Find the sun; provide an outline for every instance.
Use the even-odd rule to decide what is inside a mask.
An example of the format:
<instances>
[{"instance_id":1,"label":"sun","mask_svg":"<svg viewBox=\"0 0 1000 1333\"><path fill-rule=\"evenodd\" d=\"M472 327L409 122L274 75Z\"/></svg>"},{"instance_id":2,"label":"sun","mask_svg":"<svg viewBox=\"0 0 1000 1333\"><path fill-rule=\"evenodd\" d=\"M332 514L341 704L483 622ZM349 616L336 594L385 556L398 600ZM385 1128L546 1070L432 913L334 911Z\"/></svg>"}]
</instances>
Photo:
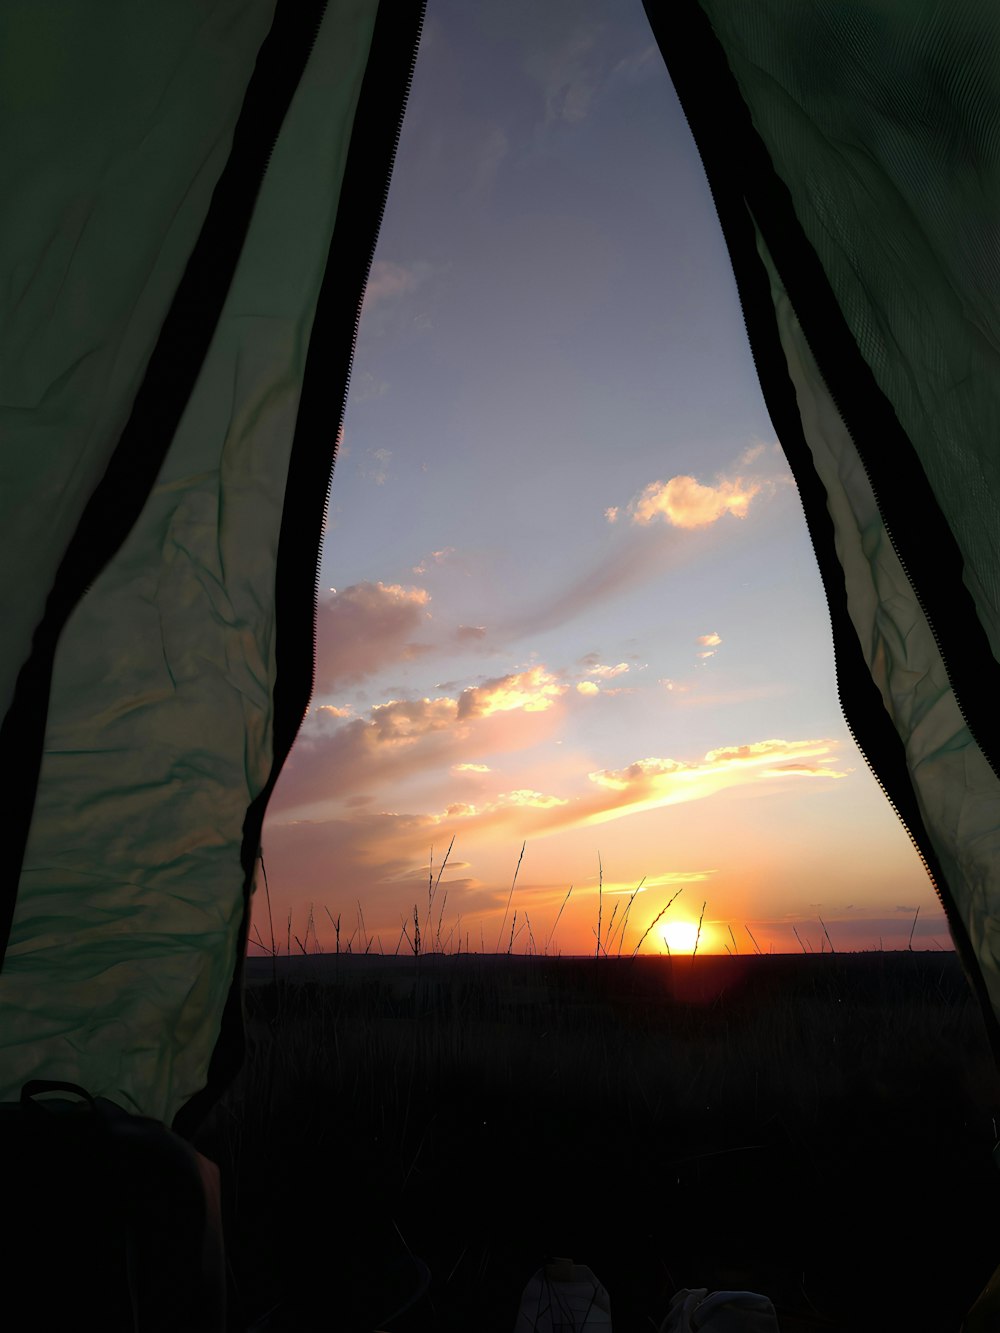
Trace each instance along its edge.
<instances>
[{"instance_id":1,"label":"sun","mask_svg":"<svg viewBox=\"0 0 1000 1333\"><path fill-rule=\"evenodd\" d=\"M693 953L698 937L698 927L696 923L678 920L668 923L662 927L661 932L664 942L672 953L684 954Z\"/></svg>"}]
</instances>

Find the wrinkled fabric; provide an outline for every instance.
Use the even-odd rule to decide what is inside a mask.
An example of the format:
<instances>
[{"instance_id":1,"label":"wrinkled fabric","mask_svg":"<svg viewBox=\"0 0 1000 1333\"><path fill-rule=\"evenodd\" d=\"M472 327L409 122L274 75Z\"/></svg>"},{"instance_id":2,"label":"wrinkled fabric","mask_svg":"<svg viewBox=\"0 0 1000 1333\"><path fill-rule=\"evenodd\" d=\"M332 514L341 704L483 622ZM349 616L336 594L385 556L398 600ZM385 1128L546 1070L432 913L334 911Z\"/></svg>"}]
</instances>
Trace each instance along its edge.
<instances>
[{"instance_id":1,"label":"wrinkled fabric","mask_svg":"<svg viewBox=\"0 0 1000 1333\"><path fill-rule=\"evenodd\" d=\"M124 542L74 609L59 639L51 683L40 776L0 983L0 1100L15 1100L24 1081L39 1076L81 1084L92 1095L167 1123L205 1085L234 975L247 906L242 848L246 815L272 773L275 677L275 571L290 457L314 315L341 199L340 188L378 7L377 0L333 0L326 13L269 157L214 335L153 487ZM34 24L24 18L24 59L59 68L34 149L0 168L25 174L4 195L8 255L24 278L3 332L24 342L22 363L5 362L15 434L4 440L5 499L24 521L3 535L32 570L10 599L22 619L2 649L8 677L17 673L67 531L116 444L169 301L208 209L275 4L177 5L119 5L106 20L125 34L107 43L105 25L76 19L72 4ZM3 578L21 579L21 564L0 563ZM332 461L337 423L327 437Z\"/></svg>"}]
</instances>

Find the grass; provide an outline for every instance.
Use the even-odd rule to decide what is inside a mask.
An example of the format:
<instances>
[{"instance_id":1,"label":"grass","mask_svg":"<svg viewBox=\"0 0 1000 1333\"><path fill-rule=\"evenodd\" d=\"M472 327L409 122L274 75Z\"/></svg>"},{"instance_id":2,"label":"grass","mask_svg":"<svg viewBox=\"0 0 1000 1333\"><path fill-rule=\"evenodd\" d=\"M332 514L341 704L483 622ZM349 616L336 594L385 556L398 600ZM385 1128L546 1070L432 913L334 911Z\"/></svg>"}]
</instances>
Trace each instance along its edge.
<instances>
[{"instance_id":1,"label":"grass","mask_svg":"<svg viewBox=\"0 0 1000 1333\"><path fill-rule=\"evenodd\" d=\"M997 1183L991 1161L1000 1089L977 1008L953 954L901 952L783 955L745 954L657 958L622 949L628 909L599 926L594 958L551 956L553 929L540 952L514 953L516 924L500 926L503 957L424 948L425 937L442 946L444 902L432 913L446 859L429 883L428 911L400 933L408 949L378 960L358 904L358 925L339 953L322 961L332 983L288 979L313 967L305 955L272 961L246 995L249 1055L242 1076L208 1123L199 1146L221 1164L234 1330L276 1305L268 1331L372 1328L370 1302L393 1259L413 1250L430 1268L432 1283L419 1308L390 1325L394 1330L512 1330L521 1289L545 1257L563 1253L591 1266L611 1293L615 1333L654 1328L679 1286L744 1287L772 1295L785 1333L807 1328L955 1330L1000 1257L1000 1243L978 1220L997 1212Z\"/></svg>"}]
</instances>

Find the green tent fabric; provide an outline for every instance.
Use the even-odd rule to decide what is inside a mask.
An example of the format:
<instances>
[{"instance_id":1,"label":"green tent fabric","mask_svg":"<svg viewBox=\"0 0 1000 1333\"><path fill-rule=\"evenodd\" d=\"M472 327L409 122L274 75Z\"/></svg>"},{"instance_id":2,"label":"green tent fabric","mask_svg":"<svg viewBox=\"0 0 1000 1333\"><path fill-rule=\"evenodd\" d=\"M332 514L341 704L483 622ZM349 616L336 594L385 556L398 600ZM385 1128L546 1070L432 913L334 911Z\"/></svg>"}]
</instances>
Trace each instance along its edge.
<instances>
[{"instance_id":1,"label":"green tent fabric","mask_svg":"<svg viewBox=\"0 0 1000 1333\"><path fill-rule=\"evenodd\" d=\"M193 1125L236 1070L242 1055L241 969L262 814L311 692L315 579L323 515L364 282L371 260L422 16L422 5L358 0L236 0L86 7L65 3L4 7L3 254L5 271L3 433L4 606L15 609L3 647L3 755L9 779L0 1000L4 1010L1 1099L13 1100L30 1077L63 1080L182 1130Z\"/></svg>"},{"instance_id":2,"label":"green tent fabric","mask_svg":"<svg viewBox=\"0 0 1000 1333\"><path fill-rule=\"evenodd\" d=\"M1000 459L994 442L1000 416L996 223L1000 201L1000 10L977 1L948 6L902 0L853 4L764 0L738 7L711 0L667 6L646 0L648 14L702 155L731 255L765 400L798 484L830 607L842 704L854 735L921 854L946 913L954 943L981 1002L995 1053L1000 1053L1000 854L1000 750L996 702L1000 694Z\"/></svg>"},{"instance_id":3,"label":"green tent fabric","mask_svg":"<svg viewBox=\"0 0 1000 1333\"><path fill-rule=\"evenodd\" d=\"M241 971L263 811L311 692L315 582L323 513L359 314L423 11L408 0L231 0L102 6L101 19L64 0L5 7L4 209L0 245L6 270L2 368L4 597L11 614L0 660L5 771L18 777L9 805L2 924L0 1099L15 1099L28 1078L62 1079L189 1133L241 1060ZM1000 175L1000 14L993 5L831 0L646 0L647 14L700 148L726 238L769 411L798 483L830 606L841 696L849 724L931 873L996 1047L1000 1006L998 722L1000 621L996 222Z\"/></svg>"}]
</instances>

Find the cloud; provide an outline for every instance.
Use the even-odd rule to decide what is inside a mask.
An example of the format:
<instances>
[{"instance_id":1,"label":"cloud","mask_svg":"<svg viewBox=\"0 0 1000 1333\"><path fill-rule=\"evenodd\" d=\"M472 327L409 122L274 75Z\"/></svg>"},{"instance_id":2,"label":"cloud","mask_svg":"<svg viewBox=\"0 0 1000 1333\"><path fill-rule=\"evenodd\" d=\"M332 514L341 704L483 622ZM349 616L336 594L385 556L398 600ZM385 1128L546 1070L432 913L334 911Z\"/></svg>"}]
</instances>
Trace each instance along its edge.
<instances>
[{"instance_id":1,"label":"cloud","mask_svg":"<svg viewBox=\"0 0 1000 1333\"><path fill-rule=\"evenodd\" d=\"M722 747L709 751L702 762L694 764L663 757L647 757L618 770L598 770L587 775L597 787L615 793L614 803L589 812L587 822L594 823L689 800L703 798L719 790L763 778L820 777L834 779L846 776L846 771L834 767L832 762L835 743L829 740L788 741L773 739L739 746Z\"/></svg>"},{"instance_id":2,"label":"cloud","mask_svg":"<svg viewBox=\"0 0 1000 1333\"><path fill-rule=\"evenodd\" d=\"M600 770L589 774L591 781L614 790L625 790L637 783L646 783L648 779L661 777L665 774L689 770L691 766L670 759L656 758L647 758L634 762L621 770Z\"/></svg>"},{"instance_id":3,"label":"cloud","mask_svg":"<svg viewBox=\"0 0 1000 1333\"><path fill-rule=\"evenodd\" d=\"M567 800L551 795L546 795L530 789L520 789L501 794L495 803L496 807L511 806L547 809L568 804Z\"/></svg>"},{"instance_id":4,"label":"cloud","mask_svg":"<svg viewBox=\"0 0 1000 1333\"><path fill-rule=\"evenodd\" d=\"M458 719L463 720L474 717L486 717L495 713L521 709L527 712L547 711L557 699L567 692L568 686L558 681L544 667L538 666L527 671L489 680L478 686L470 687L460 694L458 704Z\"/></svg>"},{"instance_id":5,"label":"cloud","mask_svg":"<svg viewBox=\"0 0 1000 1333\"><path fill-rule=\"evenodd\" d=\"M501 165L508 155L510 147L509 139L503 128L498 125L490 125L484 131L482 140L472 155L472 160L475 164L471 178L470 191L473 198L482 200L490 195L500 170Z\"/></svg>"},{"instance_id":6,"label":"cloud","mask_svg":"<svg viewBox=\"0 0 1000 1333\"><path fill-rule=\"evenodd\" d=\"M655 41L619 60L612 70L612 76L623 79L629 83L636 83L651 74L655 76L660 69L659 50Z\"/></svg>"},{"instance_id":7,"label":"cloud","mask_svg":"<svg viewBox=\"0 0 1000 1333\"><path fill-rule=\"evenodd\" d=\"M578 574L568 586L496 629L506 639L520 638L539 631L547 632L648 581L686 558L679 534L667 525L656 525L639 530L633 529L615 534L615 545Z\"/></svg>"},{"instance_id":8,"label":"cloud","mask_svg":"<svg viewBox=\"0 0 1000 1333\"><path fill-rule=\"evenodd\" d=\"M605 519L610 523L614 523L617 521L619 513L619 507L615 506L611 506L605 509L604 514Z\"/></svg>"},{"instance_id":9,"label":"cloud","mask_svg":"<svg viewBox=\"0 0 1000 1333\"><path fill-rule=\"evenodd\" d=\"M386 793L393 784L418 774L425 778L454 764L468 763L471 755L521 750L551 732L552 724L544 720L569 688L541 666L493 679L466 689L456 696L413 699L393 699L371 706L366 717L352 717L338 722L329 714L313 709L284 767L270 806L275 810L306 807L372 790Z\"/></svg>"},{"instance_id":10,"label":"cloud","mask_svg":"<svg viewBox=\"0 0 1000 1333\"><path fill-rule=\"evenodd\" d=\"M762 442L758 441L745 449L740 456L739 461L739 465L744 466L748 466L761 458L768 450L769 446Z\"/></svg>"},{"instance_id":11,"label":"cloud","mask_svg":"<svg viewBox=\"0 0 1000 1333\"><path fill-rule=\"evenodd\" d=\"M588 674L595 675L603 679L611 679L629 671L629 664L625 662L620 662L613 666L600 664L598 663L588 667Z\"/></svg>"},{"instance_id":12,"label":"cloud","mask_svg":"<svg viewBox=\"0 0 1000 1333\"><path fill-rule=\"evenodd\" d=\"M599 82L596 66L600 52L597 48L598 28L584 25L564 38L553 48L536 47L526 61L527 72L535 78L545 97L546 121L577 123L585 118Z\"/></svg>"},{"instance_id":13,"label":"cloud","mask_svg":"<svg viewBox=\"0 0 1000 1333\"><path fill-rule=\"evenodd\" d=\"M449 730L456 720L457 708L456 700L446 697L433 699L425 698L418 700L394 700L374 705L370 711L370 720L367 724L369 743L380 746L410 746L429 733Z\"/></svg>"},{"instance_id":14,"label":"cloud","mask_svg":"<svg viewBox=\"0 0 1000 1333\"><path fill-rule=\"evenodd\" d=\"M525 768L529 780L495 793L484 790L489 778L477 778L477 801L451 800L445 787L440 805L424 813L413 813L397 780L419 776L422 790L435 767L451 766L453 773L484 773L488 768L464 757L487 729L499 725L494 735L507 737L512 727L510 714L476 718L465 725L457 721L457 698L391 700L371 710L370 719L345 719L332 729L305 733L289 758L292 801L283 775L263 835L279 920L287 909L275 895L274 883L293 886L297 901L322 900L331 892L331 868L335 869L334 885L349 886L344 905L361 895L367 921L399 921L399 913L411 914L414 894L426 892L427 849L457 833L467 849L489 848L508 836L515 842L694 800L769 778L839 778L833 741L768 739L719 747L694 762L652 755L620 768L562 775L554 791L531 781L538 767ZM472 878L447 881L462 894L463 916L504 906L510 882L487 886ZM281 822L280 808L330 798L340 799L333 818ZM645 882L644 889L704 881L715 872L705 867L667 871ZM636 884L607 884L606 892L633 893Z\"/></svg>"},{"instance_id":15,"label":"cloud","mask_svg":"<svg viewBox=\"0 0 1000 1333\"><path fill-rule=\"evenodd\" d=\"M817 746L825 747L833 743L826 741L812 741L790 742L778 738L736 746L715 748L706 753L705 762L711 764L756 763L763 759L769 759L773 756L781 756L803 752L807 754L815 753Z\"/></svg>"},{"instance_id":16,"label":"cloud","mask_svg":"<svg viewBox=\"0 0 1000 1333\"><path fill-rule=\"evenodd\" d=\"M441 565L449 561L451 557L455 555L455 547L446 547L439 550L433 551L422 559L418 565L412 567L412 573L423 576L431 565Z\"/></svg>"},{"instance_id":17,"label":"cloud","mask_svg":"<svg viewBox=\"0 0 1000 1333\"><path fill-rule=\"evenodd\" d=\"M604 895L632 896L634 893L638 896L658 888L664 888L691 883L701 883L709 879L716 872L715 868L710 870L670 871L651 876L645 877L640 884L617 881L604 881L602 890Z\"/></svg>"},{"instance_id":18,"label":"cloud","mask_svg":"<svg viewBox=\"0 0 1000 1333\"><path fill-rule=\"evenodd\" d=\"M761 483L738 478L719 478L715 486L704 485L691 476L678 475L665 482L654 482L647 485L630 507L634 523L647 524L660 517L673 527L688 529L710 525L728 513L740 518L745 517L751 502L762 490Z\"/></svg>"},{"instance_id":19,"label":"cloud","mask_svg":"<svg viewBox=\"0 0 1000 1333\"><path fill-rule=\"evenodd\" d=\"M316 689L323 694L364 680L389 663L408 660L431 650L431 645L415 642L414 638L429 618L427 607L431 597L423 589L363 581L339 591L332 589L320 602L317 613L317 646Z\"/></svg>"},{"instance_id":20,"label":"cloud","mask_svg":"<svg viewBox=\"0 0 1000 1333\"><path fill-rule=\"evenodd\" d=\"M370 311L377 305L412 292L423 282L430 268L425 262L408 265L383 260L376 260L372 265L365 291L362 309L363 313Z\"/></svg>"},{"instance_id":21,"label":"cloud","mask_svg":"<svg viewBox=\"0 0 1000 1333\"><path fill-rule=\"evenodd\" d=\"M455 633L456 639L460 641L476 641L484 639L487 633L486 627L482 626L477 626L459 625Z\"/></svg>"},{"instance_id":22,"label":"cloud","mask_svg":"<svg viewBox=\"0 0 1000 1333\"><path fill-rule=\"evenodd\" d=\"M700 636L695 641L703 647L714 647L720 645L722 641L720 636L717 633L713 632L708 634Z\"/></svg>"},{"instance_id":23,"label":"cloud","mask_svg":"<svg viewBox=\"0 0 1000 1333\"><path fill-rule=\"evenodd\" d=\"M365 456L371 461L367 464L363 463L358 463L358 471L363 479L379 486L384 485L389 476L389 466L392 456L392 451L383 448L368 450Z\"/></svg>"},{"instance_id":24,"label":"cloud","mask_svg":"<svg viewBox=\"0 0 1000 1333\"><path fill-rule=\"evenodd\" d=\"M342 720L352 716L352 710L349 706L345 707L340 707L332 705L318 705L310 711L319 720L325 722L336 720Z\"/></svg>"},{"instance_id":25,"label":"cloud","mask_svg":"<svg viewBox=\"0 0 1000 1333\"><path fill-rule=\"evenodd\" d=\"M599 687L596 683L589 681L582 681L576 684L576 689L581 695L590 696L596 695L600 692Z\"/></svg>"}]
</instances>

